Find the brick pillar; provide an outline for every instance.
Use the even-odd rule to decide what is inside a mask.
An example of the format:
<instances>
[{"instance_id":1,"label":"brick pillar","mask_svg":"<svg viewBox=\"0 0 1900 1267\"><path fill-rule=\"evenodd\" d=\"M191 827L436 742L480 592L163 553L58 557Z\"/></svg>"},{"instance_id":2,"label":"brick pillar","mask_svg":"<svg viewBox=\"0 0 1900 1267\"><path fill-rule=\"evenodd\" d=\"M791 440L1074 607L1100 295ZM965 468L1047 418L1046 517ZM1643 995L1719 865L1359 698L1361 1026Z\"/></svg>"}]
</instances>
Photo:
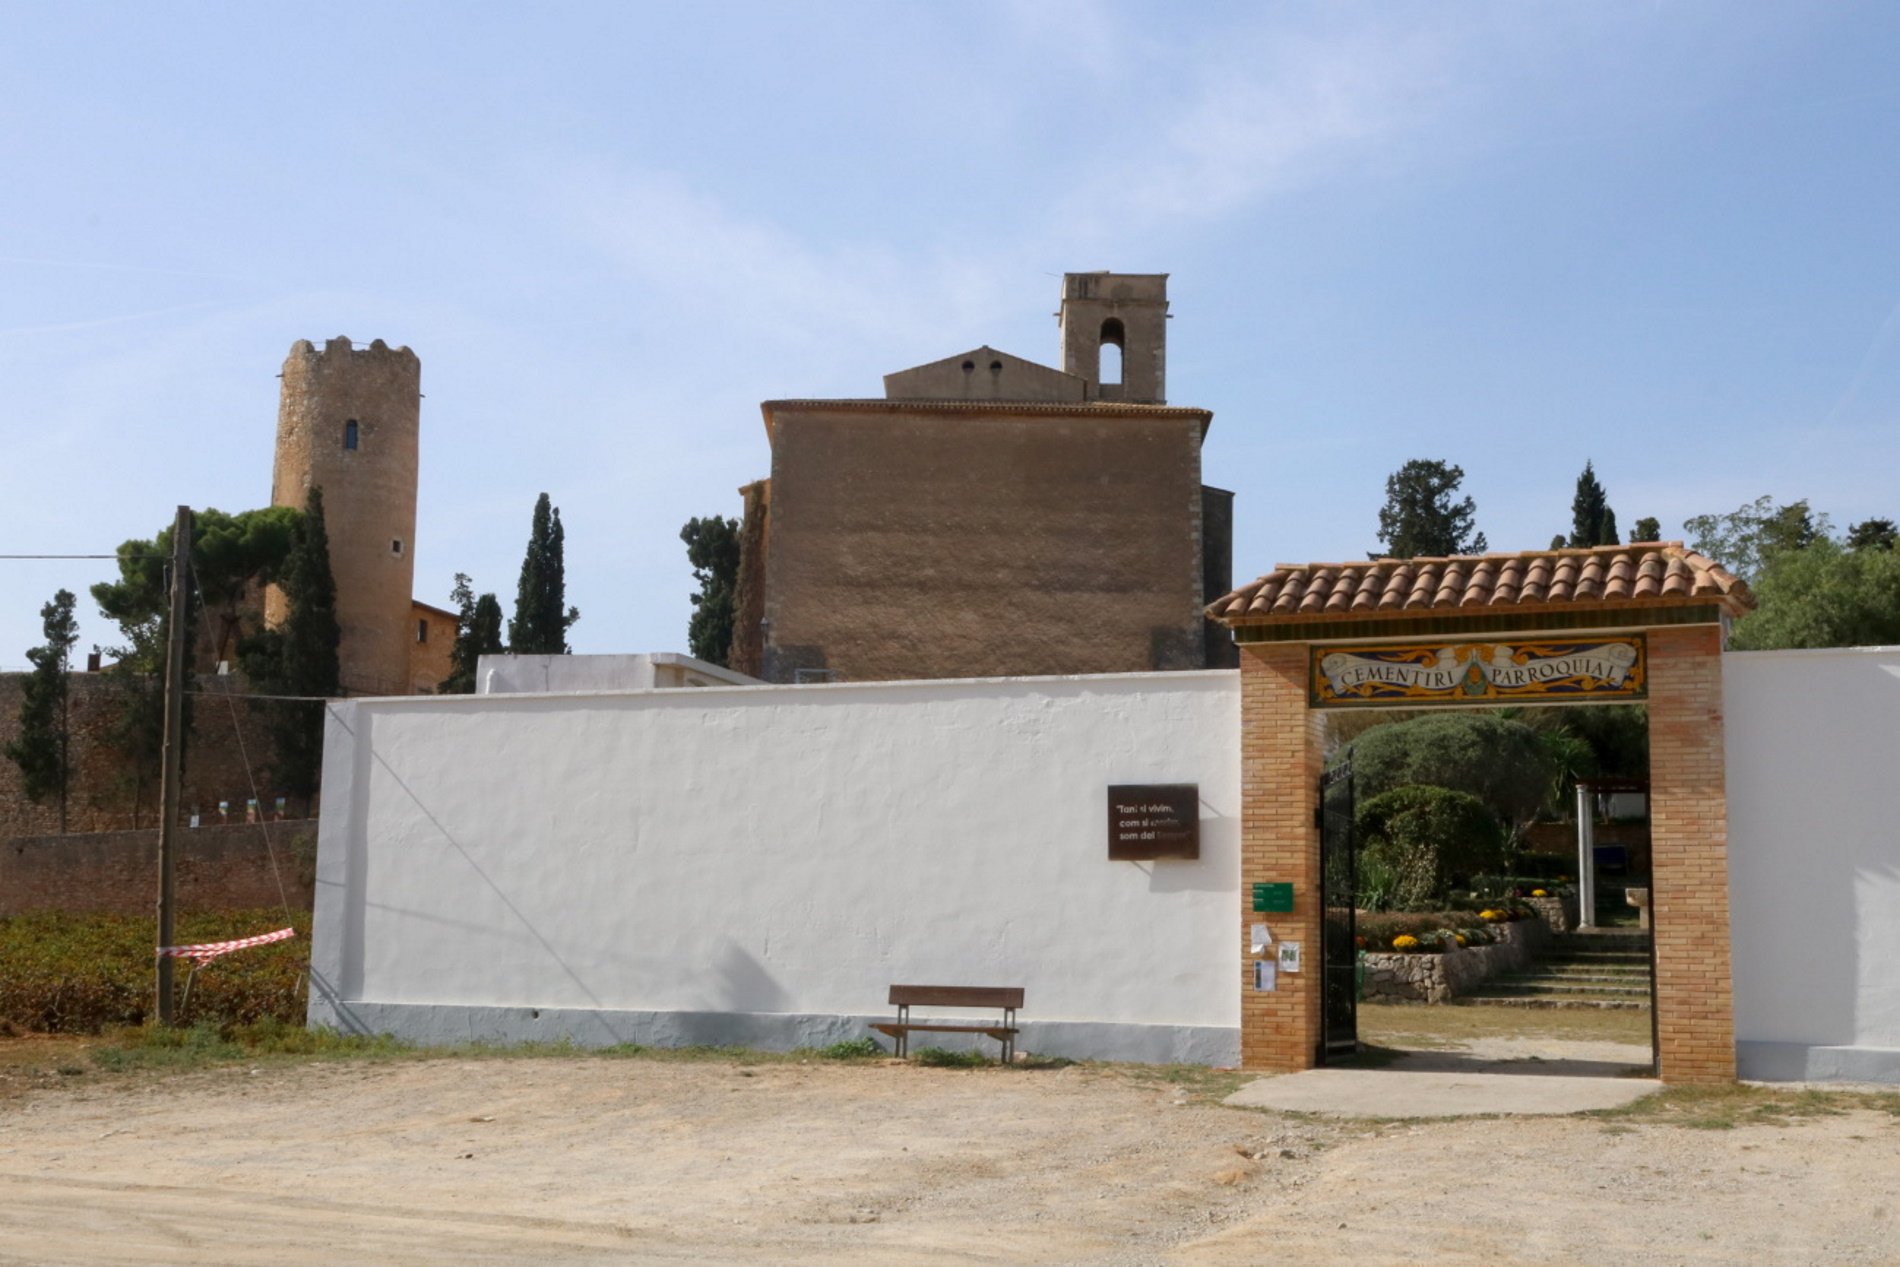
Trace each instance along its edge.
<instances>
[{"instance_id":1,"label":"brick pillar","mask_svg":"<svg viewBox=\"0 0 1900 1267\"><path fill-rule=\"evenodd\" d=\"M1321 1038L1322 930L1318 829L1315 822L1324 738L1323 714L1307 709L1306 677L1308 650L1305 644L1243 644L1239 647L1242 692L1241 1007L1242 1066L1248 1070L1289 1071L1314 1067ZM1276 941L1297 940L1303 944L1303 971L1281 975L1273 993L1255 992L1249 925L1267 921ZM1295 908L1292 914L1254 914L1251 909L1252 884L1259 882L1292 882Z\"/></svg>"},{"instance_id":2,"label":"brick pillar","mask_svg":"<svg viewBox=\"0 0 1900 1267\"><path fill-rule=\"evenodd\" d=\"M1652 906L1656 972L1655 998L1660 1076L1668 1083L1724 1083L1736 1079L1731 972L1720 629L1710 625L1651 629L1648 638Z\"/></svg>"}]
</instances>

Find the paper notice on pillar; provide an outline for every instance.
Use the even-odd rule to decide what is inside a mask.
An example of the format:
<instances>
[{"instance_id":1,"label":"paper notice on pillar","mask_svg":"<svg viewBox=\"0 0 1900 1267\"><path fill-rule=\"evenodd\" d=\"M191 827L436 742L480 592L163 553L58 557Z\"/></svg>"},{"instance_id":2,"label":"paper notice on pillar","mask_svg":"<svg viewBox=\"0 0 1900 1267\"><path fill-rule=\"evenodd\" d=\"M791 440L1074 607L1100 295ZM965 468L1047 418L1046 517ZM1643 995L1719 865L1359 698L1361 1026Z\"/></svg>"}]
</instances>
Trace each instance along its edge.
<instances>
[{"instance_id":1,"label":"paper notice on pillar","mask_svg":"<svg viewBox=\"0 0 1900 1267\"><path fill-rule=\"evenodd\" d=\"M1258 992L1273 992L1277 985L1277 974L1275 961L1269 960L1256 960L1253 965L1254 971L1254 989Z\"/></svg>"},{"instance_id":2,"label":"paper notice on pillar","mask_svg":"<svg viewBox=\"0 0 1900 1267\"><path fill-rule=\"evenodd\" d=\"M1301 943L1284 941L1278 944L1277 962L1279 971L1298 974L1301 970Z\"/></svg>"},{"instance_id":3,"label":"paper notice on pillar","mask_svg":"<svg viewBox=\"0 0 1900 1267\"><path fill-rule=\"evenodd\" d=\"M1267 923L1253 923L1251 927L1251 951L1257 954L1261 952L1268 946L1272 944L1272 938Z\"/></svg>"}]
</instances>

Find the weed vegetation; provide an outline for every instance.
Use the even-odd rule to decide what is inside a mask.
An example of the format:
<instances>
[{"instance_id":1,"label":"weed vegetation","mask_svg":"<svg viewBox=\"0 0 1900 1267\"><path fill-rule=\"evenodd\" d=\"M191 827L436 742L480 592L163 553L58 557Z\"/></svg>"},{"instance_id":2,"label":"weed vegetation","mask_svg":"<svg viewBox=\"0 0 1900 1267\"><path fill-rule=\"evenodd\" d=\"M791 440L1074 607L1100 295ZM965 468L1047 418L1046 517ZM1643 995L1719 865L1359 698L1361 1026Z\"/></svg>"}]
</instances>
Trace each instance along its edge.
<instances>
[{"instance_id":1,"label":"weed vegetation","mask_svg":"<svg viewBox=\"0 0 1900 1267\"><path fill-rule=\"evenodd\" d=\"M154 1005L156 922L152 917L34 914L0 919L0 1030L84 1034L145 1023ZM298 1025L305 1013L310 921L306 911L288 919L296 938L229 954L193 973L189 961L178 961L176 975L185 1022L207 1021L220 1025L246 1025L269 1021ZM286 926L281 909L191 914L177 921L178 944L211 942L251 936Z\"/></svg>"}]
</instances>

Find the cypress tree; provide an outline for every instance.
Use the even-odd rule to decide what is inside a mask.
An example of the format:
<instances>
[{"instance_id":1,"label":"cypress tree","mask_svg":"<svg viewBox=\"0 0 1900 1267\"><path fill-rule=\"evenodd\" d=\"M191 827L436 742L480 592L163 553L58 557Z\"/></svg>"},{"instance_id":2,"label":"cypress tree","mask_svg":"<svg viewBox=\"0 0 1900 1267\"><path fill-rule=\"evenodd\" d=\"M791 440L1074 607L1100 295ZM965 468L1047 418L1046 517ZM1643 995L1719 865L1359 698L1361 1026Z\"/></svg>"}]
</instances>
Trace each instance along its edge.
<instances>
[{"instance_id":1,"label":"cypress tree","mask_svg":"<svg viewBox=\"0 0 1900 1267\"><path fill-rule=\"evenodd\" d=\"M282 627L248 643L246 674L270 693L311 698L273 701L271 728L277 751L274 779L282 791L309 799L320 785L325 700L340 694L339 629L336 613L336 589L332 572L321 489L313 486L283 568L281 584L289 609Z\"/></svg>"},{"instance_id":2,"label":"cypress tree","mask_svg":"<svg viewBox=\"0 0 1900 1267\"><path fill-rule=\"evenodd\" d=\"M1583 472L1579 475L1573 500L1573 525L1567 544L1574 549L1619 543L1613 510L1607 504L1605 491L1595 475L1592 464L1588 459Z\"/></svg>"},{"instance_id":3,"label":"cypress tree","mask_svg":"<svg viewBox=\"0 0 1900 1267\"><path fill-rule=\"evenodd\" d=\"M535 504L530 536L520 574L515 615L508 625L509 651L514 654L568 654L565 632L579 617L578 609L565 606L564 559L564 533L558 509L552 507L548 494L543 491Z\"/></svg>"},{"instance_id":4,"label":"cypress tree","mask_svg":"<svg viewBox=\"0 0 1900 1267\"><path fill-rule=\"evenodd\" d=\"M36 803L50 796L57 796L60 833L67 831L68 795L71 775L68 676L71 647L77 642L77 624L73 614L75 595L62 588L41 610L45 643L26 652L34 668L23 685L18 738L6 745L5 755L20 768L25 796Z\"/></svg>"},{"instance_id":5,"label":"cypress tree","mask_svg":"<svg viewBox=\"0 0 1900 1267\"><path fill-rule=\"evenodd\" d=\"M476 672L480 656L500 653L504 650L502 634L503 615L494 593L474 594L470 578L465 574L457 573L451 596L458 609L457 635L451 654L452 672L438 687L440 693L473 693L476 685Z\"/></svg>"}]
</instances>

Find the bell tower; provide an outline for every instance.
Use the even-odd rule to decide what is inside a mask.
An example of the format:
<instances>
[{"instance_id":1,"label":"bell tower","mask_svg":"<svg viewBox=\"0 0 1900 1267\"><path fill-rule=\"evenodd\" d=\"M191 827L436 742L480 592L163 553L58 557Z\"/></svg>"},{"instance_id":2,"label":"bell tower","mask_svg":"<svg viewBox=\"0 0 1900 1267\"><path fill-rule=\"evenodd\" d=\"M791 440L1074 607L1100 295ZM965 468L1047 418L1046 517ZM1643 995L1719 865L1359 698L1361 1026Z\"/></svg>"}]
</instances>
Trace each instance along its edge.
<instances>
[{"instance_id":1,"label":"bell tower","mask_svg":"<svg viewBox=\"0 0 1900 1267\"><path fill-rule=\"evenodd\" d=\"M1165 356L1168 303L1166 293L1167 274L1122 274L1103 271L1065 274L1059 314L1063 352L1062 369L1087 381L1091 399L1165 405Z\"/></svg>"}]
</instances>

